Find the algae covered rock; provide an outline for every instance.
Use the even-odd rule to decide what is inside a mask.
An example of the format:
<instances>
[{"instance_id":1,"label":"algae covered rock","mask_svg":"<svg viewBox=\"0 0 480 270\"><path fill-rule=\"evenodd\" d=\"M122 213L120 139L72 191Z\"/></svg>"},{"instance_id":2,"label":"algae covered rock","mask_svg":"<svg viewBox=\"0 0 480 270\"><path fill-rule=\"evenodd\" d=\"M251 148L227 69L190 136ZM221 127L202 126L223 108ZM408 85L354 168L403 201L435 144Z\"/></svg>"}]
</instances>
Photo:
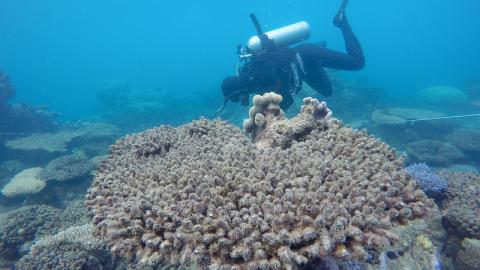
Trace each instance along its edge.
<instances>
[{"instance_id":1,"label":"algae covered rock","mask_svg":"<svg viewBox=\"0 0 480 270\"><path fill-rule=\"evenodd\" d=\"M161 265L196 265L202 269L297 269L316 259L334 258L338 260L364 263L395 246L401 236L394 231L398 226L424 217L434 205L425 195L403 169L403 160L397 157L394 151L379 140L345 126L333 118L325 103L306 98L305 106L297 117L287 120L282 118L282 111L275 106L270 106L273 115L264 114L265 123L251 112L247 127L257 135L249 138L239 129L225 122L202 119L176 128L160 127L123 138L110 148L110 157L101 165L87 194L86 202L97 235L105 238L113 254L126 259L140 267L151 267Z\"/></svg>"}]
</instances>

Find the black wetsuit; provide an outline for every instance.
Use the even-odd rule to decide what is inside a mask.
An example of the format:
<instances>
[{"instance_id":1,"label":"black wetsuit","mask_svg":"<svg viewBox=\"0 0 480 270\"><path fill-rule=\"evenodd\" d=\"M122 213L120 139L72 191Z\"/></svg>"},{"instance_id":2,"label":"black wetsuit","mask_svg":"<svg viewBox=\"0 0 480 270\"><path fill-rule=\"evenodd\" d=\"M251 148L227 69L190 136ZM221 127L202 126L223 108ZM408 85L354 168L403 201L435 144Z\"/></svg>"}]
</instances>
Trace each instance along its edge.
<instances>
[{"instance_id":1,"label":"black wetsuit","mask_svg":"<svg viewBox=\"0 0 480 270\"><path fill-rule=\"evenodd\" d=\"M282 108L287 109L293 102L293 95L297 93L301 89L301 85L303 81L318 92L325 96L330 96L332 92L332 86L329 78L324 68L328 68L344 70L359 70L363 68L365 63L363 52L360 44L349 25L346 23L340 27L344 38L347 54L326 48L323 44L303 43L293 48L281 48L273 50L269 50L260 54L252 56L252 59L244 66L240 70L238 78L247 85L248 92L262 94L268 91L275 91L283 96ZM298 59L297 54L298 53L301 59Z\"/></svg>"}]
</instances>

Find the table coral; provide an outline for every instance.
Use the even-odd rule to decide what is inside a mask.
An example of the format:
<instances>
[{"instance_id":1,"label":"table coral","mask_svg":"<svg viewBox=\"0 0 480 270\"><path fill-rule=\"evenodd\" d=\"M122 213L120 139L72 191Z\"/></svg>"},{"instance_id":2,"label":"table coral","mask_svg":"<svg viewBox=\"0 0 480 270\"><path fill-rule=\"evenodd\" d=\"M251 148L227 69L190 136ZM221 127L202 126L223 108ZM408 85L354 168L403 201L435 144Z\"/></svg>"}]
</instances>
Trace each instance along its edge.
<instances>
[{"instance_id":1,"label":"table coral","mask_svg":"<svg viewBox=\"0 0 480 270\"><path fill-rule=\"evenodd\" d=\"M48 181L54 180L57 181L68 181L73 179L77 179L85 176L89 174L94 168L92 163L85 156L81 154L73 154L60 157L53 160L42 171L41 176L43 180Z\"/></svg>"},{"instance_id":2,"label":"table coral","mask_svg":"<svg viewBox=\"0 0 480 270\"><path fill-rule=\"evenodd\" d=\"M422 217L432 205L425 195L403 169L403 161L384 143L366 134L344 126L332 117L325 104L312 99L305 99L305 106L298 117L290 120L266 116L264 125L274 127L262 129L267 133L258 132L261 143L253 137L253 141L237 128L225 122L202 119L176 128L161 127L123 138L111 147L109 157L101 166L87 194L86 201L97 234L107 239L113 253L139 265L156 265L160 264L187 265L196 264L199 268L222 269L296 269L317 258L335 257L344 260L366 261L370 256L386 250L400 238L390 230L400 223L407 224L409 220ZM289 131L282 134L272 134L272 130ZM284 112L271 106L280 116Z\"/></svg>"},{"instance_id":3,"label":"table coral","mask_svg":"<svg viewBox=\"0 0 480 270\"><path fill-rule=\"evenodd\" d=\"M15 196L22 195L34 194L40 192L44 188L46 184L40 177L42 170L41 168L30 168L23 171L17 174L2 188L1 193L6 197L11 197Z\"/></svg>"}]
</instances>

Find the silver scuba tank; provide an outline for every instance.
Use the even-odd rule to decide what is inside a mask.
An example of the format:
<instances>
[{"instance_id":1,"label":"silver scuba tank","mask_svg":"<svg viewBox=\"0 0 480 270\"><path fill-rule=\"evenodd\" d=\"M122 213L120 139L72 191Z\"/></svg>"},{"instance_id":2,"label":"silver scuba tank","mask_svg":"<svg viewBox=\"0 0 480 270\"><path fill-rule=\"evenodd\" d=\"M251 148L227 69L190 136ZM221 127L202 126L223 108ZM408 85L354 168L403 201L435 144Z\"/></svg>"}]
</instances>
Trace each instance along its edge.
<instances>
[{"instance_id":1,"label":"silver scuba tank","mask_svg":"<svg viewBox=\"0 0 480 270\"><path fill-rule=\"evenodd\" d=\"M265 34L269 39L273 40L274 45L278 47L287 46L306 40L310 37L310 26L306 21L302 21L297 23L289 25L267 32ZM258 35L257 35L250 38L247 44L248 49L253 53L257 53L263 51L264 47L260 38Z\"/></svg>"}]
</instances>

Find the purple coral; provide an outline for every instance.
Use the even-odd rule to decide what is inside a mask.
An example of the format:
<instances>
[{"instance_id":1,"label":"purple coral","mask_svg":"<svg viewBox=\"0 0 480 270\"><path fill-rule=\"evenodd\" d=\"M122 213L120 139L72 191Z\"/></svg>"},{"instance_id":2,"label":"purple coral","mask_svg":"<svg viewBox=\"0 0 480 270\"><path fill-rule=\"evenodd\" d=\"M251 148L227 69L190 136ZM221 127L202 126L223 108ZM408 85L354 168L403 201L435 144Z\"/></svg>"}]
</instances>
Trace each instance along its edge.
<instances>
[{"instance_id":1,"label":"purple coral","mask_svg":"<svg viewBox=\"0 0 480 270\"><path fill-rule=\"evenodd\" d=\"M443 178L434 173L428 165L424 163L415 163L405 168L408 174L414 178L428 196L434 198L439 198L446 190L448 185L447 181Z\"/></svg>"}]
</instances>

